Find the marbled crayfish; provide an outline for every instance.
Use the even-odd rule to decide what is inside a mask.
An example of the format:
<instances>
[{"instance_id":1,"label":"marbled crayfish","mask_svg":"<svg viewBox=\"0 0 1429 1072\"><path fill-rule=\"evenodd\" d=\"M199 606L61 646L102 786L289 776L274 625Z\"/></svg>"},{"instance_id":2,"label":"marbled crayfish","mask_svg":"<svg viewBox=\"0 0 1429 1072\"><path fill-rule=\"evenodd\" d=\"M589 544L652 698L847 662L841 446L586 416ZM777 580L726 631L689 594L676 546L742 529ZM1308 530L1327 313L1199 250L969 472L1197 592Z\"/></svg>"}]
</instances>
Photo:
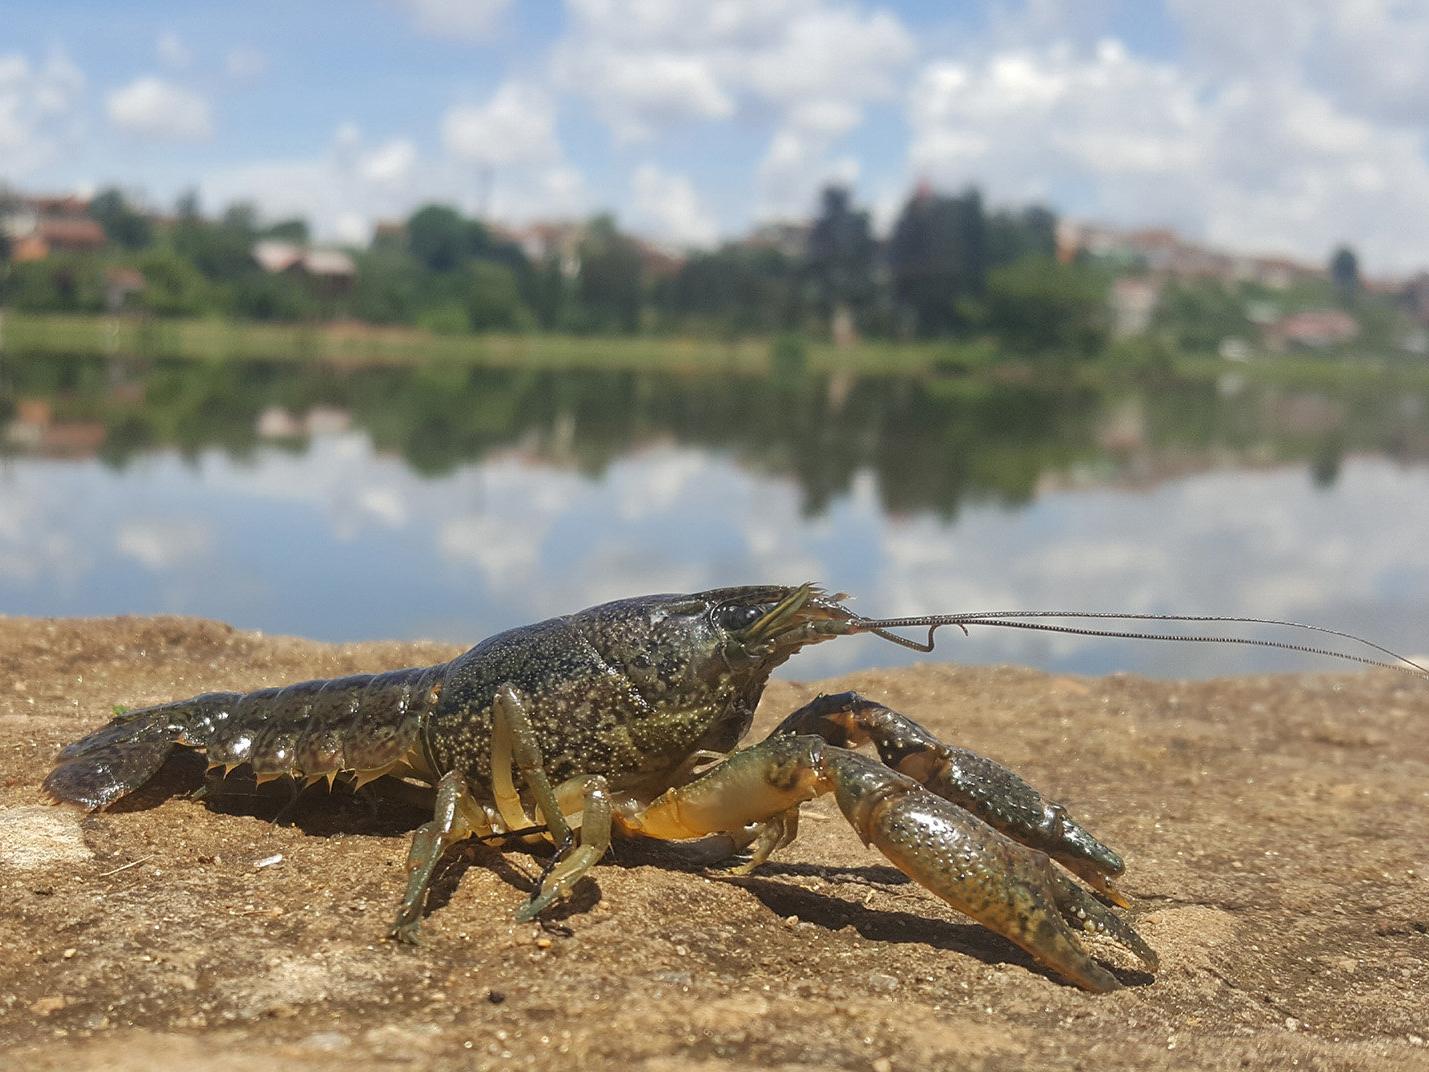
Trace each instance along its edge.
<instances>
[{"instance_id":1,"label":"marbled crayfish","mask_svg":"<svg viewBox=\"0 0 1429 1072\"><path fill-rule=\"evenodd\" d=\"M829 792L860 837L924 887L1083 988L1102 992L1118 987L1117 978L1088 954L1077 933L1092 932L1111 938L1154 972L1158 957L1113 906L1128 906L1114 884L1124 862L1061 807L991 759L941 742L914 721L854 693L820 697L789 716L763 741L737 752L771 672L804 646L862 632L930 651L937 626L984 624L1151 638L1286 645L1264 640L1102 632L1028 621L1066 614L1015 612L876 620L863 617L808 583L799 587L755 586L621 600L498 634L445 664L236 693L218 692L126 713L63 750L43 786L53 798L96 810L145 784L177 744L203 749L212 768L249 764L258 780L285 777L308 783L349 774L359 784L387 774L435 785L435 816L416 831L408 859L409 880L391 934L415 942L432 872L446 848L465 838L503 835L550 838L558 850L518 918L531 919L566 893L606 852L613 832L675 841L725 833L749 853L748 870L794 839L801 803ZM914 642L887 630L927 625L927 643ZM871 742L878 759L854 749Z\"/></svg>"}]
</instances>

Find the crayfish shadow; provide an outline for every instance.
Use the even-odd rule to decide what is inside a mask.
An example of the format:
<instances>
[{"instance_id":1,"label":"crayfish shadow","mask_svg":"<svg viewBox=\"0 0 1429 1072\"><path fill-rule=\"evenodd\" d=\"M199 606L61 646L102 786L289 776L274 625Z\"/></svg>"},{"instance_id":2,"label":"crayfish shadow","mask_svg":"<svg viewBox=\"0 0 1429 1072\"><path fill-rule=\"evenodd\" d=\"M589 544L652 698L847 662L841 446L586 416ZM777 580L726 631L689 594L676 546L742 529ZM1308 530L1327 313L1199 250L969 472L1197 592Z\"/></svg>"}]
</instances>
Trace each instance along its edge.
<instances>
[{"instance_id":1,"label":"crayfish shadow","mask_svg":"<svg viewBox=\"0 0 1429 1072\"><path fill-rule=\"evenodd\" d=\"M433 876L423 913L423 919L445 907L453 898L467 871L473 868L490 871L509 886L529 897L536 892L541 867L549 857L549 846L531 846L514 842L467 840L451 847L443 856ZM602 899L598 883L593 881L579 882L571 895L542 912L536 923L543 928L569 936L571 930L561 925L561 921L586 913ZM535 866L529 870L520 866L516 861L525 858ZM512 902L511 911L515 910L520 902Z\"/></svg>"},{"instance_id":2,"label":"crayfish shadow","mask_svg":"<svg viewBox=\"0 0 1429 1072\"><path fill-rule=\"evenodd\" d=\"M113 804L108 811L119 813L151 810L174 798L197 798L209 812L231 816L257 818L275 824L291 824L307 835L322 837L351 834L399 837L409 834L432 816L429 806L425 810L393 794L380 780L354 792L340 783L330 791L325 784L303 787L289 777L258 784L248 767L240 767L226 777L209 770L202 754L188 749L176 749L147 783Z\"/></svg>"},{"instance_id":3,"label":"crayfish shadow","mask_svg":"<svg viewBox=\"0 0 1429 1072\"><path fill-rule=\"evenodd\" d=\"M185 748L176 748L150 778L140 786L109 805L105 810L112 814L146 811L157 807L174 798L190 796L204 784L206 764L202 754Z\"/></svg>"},{"instance_id":4,"label":"crayfish shadow","mask_svg":"<svg viewBox=\"0 0 1429 1072\"><path fill-rule=\"evenodd\" d=\"M895 910L873 909L834 896L752 875L730 876L728 880L748 889L761 903L783 918L792 916L833 933L850 928L867 940L891 944L919 944L971 957L989 965L1014 964L1062 985L1075 986L1050 969L1046 968L1013 943L973 922L961 923ZM1102 962L1124 986L1135 987L1151 984L1155 977L1144 971ZM796 865L783 865L826 875L829 869ZM893 872L901 882L908 885L912 881L897 871ZM845 869L883 872L889 868ZM869 885L892 885L881 880Z\"/></svg>"}]
</instances>

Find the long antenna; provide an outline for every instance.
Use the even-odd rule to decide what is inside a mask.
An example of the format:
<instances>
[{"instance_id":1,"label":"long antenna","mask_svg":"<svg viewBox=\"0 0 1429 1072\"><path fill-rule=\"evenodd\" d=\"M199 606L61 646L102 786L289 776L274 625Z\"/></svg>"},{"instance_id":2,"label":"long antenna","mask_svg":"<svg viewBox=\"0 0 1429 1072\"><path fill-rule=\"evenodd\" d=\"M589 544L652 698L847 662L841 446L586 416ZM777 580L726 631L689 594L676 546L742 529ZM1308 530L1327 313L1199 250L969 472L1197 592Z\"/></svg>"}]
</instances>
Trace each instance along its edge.
<instances>
[{"instance_id":1,"label":"long antenna","mask_svg":"<svg viewBox=\"0 0 1429 1072\"><path fill-rule=\"evenodd\" d=\"M886 640L922 652L934 650L934 633L943 625L956 625L966 632L969 625L984 625L1077 635L1128 639L1230 644L1272 648L1350 661L1368 666L1394 670L1429 678L1429 668L1384 646L1351 633L1320 626L1284 620L1241 616L1158 614L1123 612L1051 611L1020 611L1012 610L880 619L860 618L860 623L866 630ZM1253 637L1151 632L1128 630L1107 630L1067 625L1058 625L1026 620L1048 618L1093 620L1211 622L1265 625L1302 630L1345 639L1363 645L1396 661L1391 662L1362 655L1313 646ZM927 641L919 642L888 631L894 628L928 627Z\"/></svg>"}]
</instances>

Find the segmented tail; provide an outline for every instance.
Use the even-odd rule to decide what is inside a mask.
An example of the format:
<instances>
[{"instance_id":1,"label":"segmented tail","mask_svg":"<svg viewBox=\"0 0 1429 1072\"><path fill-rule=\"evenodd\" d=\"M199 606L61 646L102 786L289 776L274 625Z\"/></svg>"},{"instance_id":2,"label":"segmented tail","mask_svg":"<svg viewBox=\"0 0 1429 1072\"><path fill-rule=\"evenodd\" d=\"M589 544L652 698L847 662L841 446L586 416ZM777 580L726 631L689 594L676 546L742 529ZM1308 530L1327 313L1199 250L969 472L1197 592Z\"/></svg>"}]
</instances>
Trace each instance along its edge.
<instances>
[{"instance_id":1,"label":"segmented tail","mask_svg":"<svg viewBox=\"0 0 1429 1072\"><path fill-rule=\"evenodd\" d=\"M119 715L102 728L62 750L42 787L52 798L91 809L103 808L143 785L156 773L176 744L205 750L210 765L228 770L247 763L259 782L284 775L314 780L352 771L360 784L400 766L418 747L421 722L439 701L447 664L303 682L244 693L216 692Z\"/></svg>"},{"instance_id":2,"label":"segmented tail","mask_svg":"<svg viewBox=\"0 0 1429 1072\"><path fill-rule=\"evenodd\" d=\"M43 781L41 788L57 801L77 804L90 811L105 807L143 785L156 773L174 747L181 742L198 704L210 698L206 697L127 712L117 716L102 728L64 748L56 758L56 765Z\"/></svg>"}]
</instances>

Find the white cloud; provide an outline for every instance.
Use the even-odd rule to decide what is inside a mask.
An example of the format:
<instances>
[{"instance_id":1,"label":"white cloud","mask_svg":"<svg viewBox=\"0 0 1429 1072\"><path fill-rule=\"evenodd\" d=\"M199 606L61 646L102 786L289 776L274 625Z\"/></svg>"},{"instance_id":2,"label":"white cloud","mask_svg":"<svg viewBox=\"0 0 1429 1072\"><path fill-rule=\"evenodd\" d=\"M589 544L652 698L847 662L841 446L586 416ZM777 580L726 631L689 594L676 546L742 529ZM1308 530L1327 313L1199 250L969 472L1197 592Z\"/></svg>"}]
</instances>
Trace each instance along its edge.
<instances>
[{"instance_id":1,"label":"white cloud","mask_svg":"<svg viewBox=\"0 0 1429 1072\"><path fill-rule=\"evenodd\" d=\"M430 175L418 175L414 147L400 138L375 147L366 146L355 123L340 124L327 151L311 157L260 161L208 176L200 184L206 203L220 205L240 200L253 201L267 218L307 217L319 237L354 242L366 240L372 220L403 213L425 194L431 195Z\"/></svg>"},{"instance_id":2,"label":"white cloud","mask_svg":"<svg viewBox=\"0 0 1429 1072\"><path fill-rule=\"evenodd\" d=\"M1423 60L1429 53L1429 6L1401 0L1306 0L1292 5L1259 5L1230 0L1168 0L1168 9L1185 32L1191 64L1220 78L1262 80L1271 76L1292 76L1326 95L1338 106L1386 121L1418 126L1429 107L1429 67Z\"/></svg>"},{"instance_id":3,"label":"white cloud","mask_svg":"<svg viewBox=\"0 0 1429 1072\"><path fill-rule=\"evenodd\" d=\"M397 138L360 155L357 162L357 171L363 180L379 186L395 186L407 183L411 176L417 160L417 150L409 140Z\"/></svg>"},{"instance_id":4,"label":"white cloud","mask_svg":"<svg viewBox=\"0 0 1429 1072\"><path fill-rule=\"evenodd\" d=\"M485 172L482 184L488 194L483 203L471 207L497 218L516 220L540 216L567 215L583 211L588 203L583 176L566 161L558 138L555 100L547 91L526 83L511 81L504 84L484 103L452 105L443 116L441 126L442 143L450 159L450 173L468 202L475 185L470 169L474 166Z\"/></svg>"},{"instance_id":5,"label":"white cloud","mask_svg":"<svg viewBox=\"0 0 1429 1072\"><path fill-rule=\"evenodd\" d=\"M173 69L181 70L190 66L193 60L193 52L174 31L166 30L159 35L156 44L156 53L161 63Z\"/></svg>"},{"instance_id":6,"label":"white cloud","mask_svg":"<svg viewBox=\"0 0 1429 1072\"><path fill-rule=\"evenodd\" d=\"M500 87L486 103L453 105L443 116L441 127L443 144L454 157L485 167L498 167L551 163L559 158L554 101L544 91L516 82L508 82Z\"/></svg>"},{"instance_id":7,"label":"white cloud","mask_svg":"<svg viewBox=\"0 0 1429 1072\"><path fill-rule=\"evenodd\" d=\"M716 223L704 205L688 176L667 171L655 165L647 163L638 167L633 176L634 223L651 231L658 237L683 246L708 246L714 243L717 233Z\"/></svg>"},{"instance_id":8,"label":"white cloud","mask_svg":"<svg viewBox=\"0 0 1429 1072\"><path fill-rule=\"evenodd\" d=\"M752 110L844 133L860 122L864 103L894 93L902 67L913 52L912 37L893 13L815 0L742 0L717 4L694 4L677 0L571 0L571 30L555 51L554 70L562 88L584 95L620 140L647 139L680 122L729 119L745 104Z\"/></svg>"},{"instance_id":9,"label":"white cloud","mask_svg":"<svg viewBox=\"0 0 1429 1072\"><path fill-rule=\"evenodd\" d=\"M683 121L725 119L734 113L734 100L722 87L709 61L704 57L651 50L634 57L612 48L574 51L566 54L561 67L565 84L572 89L583 85L600 87L593 104L619 140L629 142L647 140L658 130Z\"/></svg>"},{"instance_id":10,"label":"white cloud","mask_svg":"<svg viewBox=\"0 0 1429 1072\"><path fill-rule=\"evenodd\" d=\"M902 67L914 53L912 35L893 14L886 11L862 12L854 8L813 6L789 22L784 33L773 37L768 46L750 54L747 61L749 83L766 98L793 106L836 102L852 107L863 101L888 97L895 91Z\"/></svg>"},{"instance_id":11,"label":"white cloud","mask_svg":"<svg viewBox=\"0 0 1429 1072\"><path fill-rule=\"evenodd\" d=\"M805 218L814 210L817 191L827 184L852 185L860 172L859 161L852 154L831 158L830 149L834 139L819 130L806 130L791 126L776 133L758 167L757 178L758 197L757 212L764 218Z\"/></svg>"},{"instance_id":12,"label":"white cloud","mask_svg":"<svg viewBox=\"0 0 1429 1072\"><path fill-rule=\"evenodd\" d=\"M135 560L153 571L169 570L191 563L209 551L213 541L213 534L208 523L168 519L147 521L127 521L118 528L115 540L116 549L121 555Z\"/></svg>"},{"instance_id":13,"label":"white cloud","mask_svg":"<svg viewBox=\"0 0 1429 1072\"><path fill-rule=\"evenodd\" d=\"M65 147L77 141L82 131L80 106L85 86L85 77L63 51L52 51L39 66L22 53L0 54L0 155L5 179L26 177L53 162Z\"/></svg>"},{"instance_id":14,"label":"white cloud","mask_svg":"<svg viewBox=\"0 0 1429 1072\"><path fill-rule=\"evenodd\" d=\"M211 110L207 100L196 92L153 76L142 76L125 86L110 93L106 100L107 113L114 125L126 132L146 139L176 141L193 141L208 138L212 132Z\"/></svg>"},{"instance_id":15,"label":"white cloud","mask_svg":"<svg viewBox=\"0 0 1429 1072\"><path fill-rule=\"evenodd\" d=\"M253 201L267 218L306 217L320 239L360 245L369 238L374 221L402 217L423 203L435 201L451 204L468 213L485 213L500 219L515 221L551 214L578 214L586 209L588 199L582 175L558 157L547 163L507 167L496 173L487 198L474 178L469 162L446 155L426 156L406 137L370 145L355 122L339 123L328 147L316 155L259 161L206 176L200 184L206 204L221 205L240 200Z\"/></svg>"},{"instance_id":16,"label":"white cloud","mask_svg":"<svg viewBox=\"0 0 1429 1072\"><path fill-rule=\"evenodd\" d=\"M399 4L413 15L419 28L432 36L469 41L478 41L488 38L498 25L501 17L510 4L510 0L398 0Z\"/></svg>"},{"instance_id":17,"label":"white cloud","mask_svg":"<svg viewBox=\"0 0 1429 1072\"><path fill-rule=\"evenodd\" d=\"M1169 222L1229 248L1282 250L1319 260L1340 240L1353 240L1376 268L1406 268L1423 261L1429 242L1429 218L1414 208L1429 199L1429 172L1423 134L1379 124L1354 114L1296 77L1281 73L1219 81L1174 64L1140 57L1110 39L1087 51L1067 45L997 51L966 60L946 59L926 63L910 96L910 173L949 186L980 182L1001 199L1048 199L1065 210L1115 220Z\"/></svg>"}]
</instances>

